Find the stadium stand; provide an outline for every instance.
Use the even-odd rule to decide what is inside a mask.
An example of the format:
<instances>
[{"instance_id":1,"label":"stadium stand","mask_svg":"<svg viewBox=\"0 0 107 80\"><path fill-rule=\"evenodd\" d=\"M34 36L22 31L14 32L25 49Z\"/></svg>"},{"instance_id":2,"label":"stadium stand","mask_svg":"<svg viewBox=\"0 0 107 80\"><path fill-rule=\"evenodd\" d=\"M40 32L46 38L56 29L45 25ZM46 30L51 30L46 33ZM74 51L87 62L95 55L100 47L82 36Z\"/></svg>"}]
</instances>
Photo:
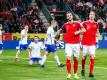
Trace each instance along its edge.
<instances>
[{"instance_id":1,"label":"stadium stand","mask_svg":"<svg viewBox=\"0 0 107 80\"><path fill-rule=\"evenodd\" d=\"M44 33L46 31L46 27L47 27L50 25L47 23L49 25L45 25L43 24L47 21L43 18L41 20L41 10L43 13L42 15L44 15L48 21L49 22L54 16L54 18L59 24L59 28L66 22L65 17L65 12L68 11L72 11L72 13L74 13L75 18L80 20L81 21L87 20L88 18L87 16L90 10L95 10L97 14L96 17L96 21L97 21L99 25L101 35L103 33L107 33L107 0L74 0L33 0L36 1L37 5L32 6L32 0L0 0L0 21L3 25L3 28L6 33L20 32L20 31L22 28L23 23L25 23L29 24L30 28L30 33L35 33L33 32L40 33ZM70 9L67 8L69 7Z\"/></svg>"},{"instance_id":2,"label":"stadium stand","mask_svg":"<svg viewBox=\"0 0 107 80\"><path fill-rule=\"evenodd\" d=\"M15 33L20 32L20 29L21 31L23 25L26 24L30 26L30 31L28 32L33 33L43 33L45 32L45 28L39 14L40 12L40 11L37 5L33 5L32 7L32 0L0 0L0 23L4 24L3 25L3 29L5 33Z\"/></svg>"}]
</instances>

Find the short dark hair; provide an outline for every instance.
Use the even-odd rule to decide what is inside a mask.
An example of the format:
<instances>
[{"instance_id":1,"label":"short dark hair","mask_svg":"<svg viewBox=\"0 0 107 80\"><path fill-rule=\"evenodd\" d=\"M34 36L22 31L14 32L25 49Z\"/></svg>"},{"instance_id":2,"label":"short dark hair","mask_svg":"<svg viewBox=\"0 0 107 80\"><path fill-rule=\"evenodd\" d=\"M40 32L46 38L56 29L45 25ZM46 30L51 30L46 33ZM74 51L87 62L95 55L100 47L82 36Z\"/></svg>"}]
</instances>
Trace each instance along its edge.
<instances>
[{"instance_id":1,"label":"short dark hair","mask_svg":"<svg viewBox=\"0 0 107 80\"><path fill-rule=\"evenodd\" d=\"M40 39L39 36L33 36L36 37L39 39Z\"/></svg>"},{"instance_id":2,"label":"short dark hair","mask_svg":"<svg viewBox=\"0 0 107 80\"><path fill-rule=\"evenodd\" d=\"M96 11L92 10L89 12L93 12L96 13L94 12Z\"/></svg>"}]
</instances>

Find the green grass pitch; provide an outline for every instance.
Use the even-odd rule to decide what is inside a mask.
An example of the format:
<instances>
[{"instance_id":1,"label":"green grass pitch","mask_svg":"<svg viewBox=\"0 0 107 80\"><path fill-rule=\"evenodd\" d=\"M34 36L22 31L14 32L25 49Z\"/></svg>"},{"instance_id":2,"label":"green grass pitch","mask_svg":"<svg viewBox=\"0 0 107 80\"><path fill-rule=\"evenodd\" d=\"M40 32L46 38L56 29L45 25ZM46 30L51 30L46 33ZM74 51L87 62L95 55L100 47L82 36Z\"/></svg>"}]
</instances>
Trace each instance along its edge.
<instances>
[{"instance_id":1,"label":"green grass pitch","mask_svg":"<svg viewBox=\"0 0 107 80\"><path fill-rule=\"evenodd\" d=\"M53 57L53 54L51 54L49 55L45 65L45 68L40 68L38 64L36 62L34 65L30 66L28 64L28 59L26 55L25 54L24 55L25 51L21 51L23 52L20 54L21 61L16 63L15 60L15 56L16 50L4 50L2 55L0 55L0 80L66 80L67 72L65 67L63 68L61 68L57 67L56 63ZM107 80L107 49L97 49L95 61L95 68L94 70L95 80ZM61 62L65 63L65 57L64 50L62 49L58 50L57 52L60 58ZM79 80L82 80L80 72L81 70L81 55L80 53L79 61L79 65L78 74L80 78ZM86 76L88 79L89 65L89 58L87 58L86 67ZM72 68L72 75L73 73L73 66Z\"/></svg>"}]
</instances>

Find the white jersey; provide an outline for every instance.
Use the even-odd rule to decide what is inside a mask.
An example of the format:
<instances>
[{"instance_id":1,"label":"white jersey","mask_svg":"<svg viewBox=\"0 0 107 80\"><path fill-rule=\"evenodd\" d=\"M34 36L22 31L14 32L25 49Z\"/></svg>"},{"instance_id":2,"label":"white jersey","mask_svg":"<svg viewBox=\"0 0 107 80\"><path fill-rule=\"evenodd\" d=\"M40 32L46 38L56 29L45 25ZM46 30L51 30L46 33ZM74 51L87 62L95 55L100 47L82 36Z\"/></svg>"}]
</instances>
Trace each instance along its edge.
<instances>
[{"instance_id":1,"label":"white jersey","mask_svg":"<svg viewBox=\"0 0 107 80\"><path fill-rule=\"evenodd\" d=\"M28 34L25 30L24 28L21 32L21 37L20 44L27 44L27 34Z\"/></svg>"},{"instance_id":2,"label":"white jersey","mask_svg":"<svg viewBox=\"0 0 107 80\"><path fill-rule=\"evenodd\" d=\"M46 45L47 44L55 44L54 39L55 41L55 33L53 27L49 27L47 31L47 35L46 33L47 37Z\"/></svg>"},{"instance_id":3,"label":"white jersey","mask_svg":"<svg viewBox=\"0 0 107 80\"><path fill-rule=\"evenodd\" d=\"M2 44L2 31L0 29L0 35L1 37L0 44Z\"/></svg>"},{"instance_id":4,"label":"white jersey","mask_svg":"<svg viewBox=\"0 0 107 80\"><path fill-rule=\"evenodd\" d=\"M41 57L40 54L41 49L45 49L45 47L42 42L34 43L36 42L31 42L28 47L29 48L31 49L31 56L34 57Z\"/></svg>"}]
</instances>

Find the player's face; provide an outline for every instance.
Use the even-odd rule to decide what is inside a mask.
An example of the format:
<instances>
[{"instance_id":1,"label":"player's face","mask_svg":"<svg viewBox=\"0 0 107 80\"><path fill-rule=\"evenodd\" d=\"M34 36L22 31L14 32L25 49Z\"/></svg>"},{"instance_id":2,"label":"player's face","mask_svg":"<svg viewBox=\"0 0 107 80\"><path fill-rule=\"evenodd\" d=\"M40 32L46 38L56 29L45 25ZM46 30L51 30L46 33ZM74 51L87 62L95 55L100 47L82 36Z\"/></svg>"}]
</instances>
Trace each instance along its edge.
<instances>
[{"instance_id":1,"label":"player's face","mask_svg":"<svg viewBox=\"0 0 107 80\"><path fill-rule=\"evenodd\" d=\"M70 21L73 20L73 16L72 13L67 13L67 15L66 15L68 20Z\"/></svg>"},{"instance_id":2,"label":"player's face","mask_svg":"<svg viewBox=\"0 0 107 80\"><path fill-rule=\"evenodd\" d=\"M37 42L39 41L39 38L38 37L34 37L34 41Z\"/></svg>"},{"instance_id":3,"label":"player's face","mask_svg":"<svg viewBox=\"0 0 107 80\"><path fill-rule=\"evenodd\" d=\"M94 20L95 18L95 13L94 12L90 12L89 17L89 19Z\"/></svg>"},{"instance_id":4,"label":"player's face","mask_svg":"<svg viewBox=\"0 0 107 80\"><path fill-rule=\"evenodd\" d=\"M24 29L28 30L28 26L26 25L25 24Z\"/></svg>"}]
</instances>

